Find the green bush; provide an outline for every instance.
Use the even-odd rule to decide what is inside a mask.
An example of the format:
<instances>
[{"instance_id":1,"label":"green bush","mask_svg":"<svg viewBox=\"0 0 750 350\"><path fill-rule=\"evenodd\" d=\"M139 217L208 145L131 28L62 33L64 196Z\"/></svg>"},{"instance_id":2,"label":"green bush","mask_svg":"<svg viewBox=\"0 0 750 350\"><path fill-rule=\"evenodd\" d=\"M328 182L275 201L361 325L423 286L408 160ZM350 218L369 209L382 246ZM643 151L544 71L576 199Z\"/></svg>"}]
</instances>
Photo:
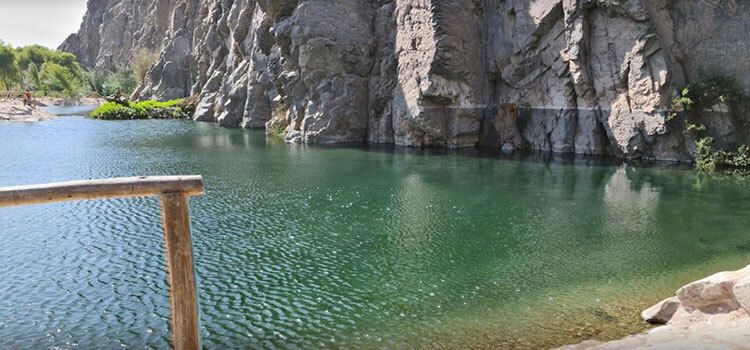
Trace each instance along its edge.
<instances>
[{"instance_id":1,"label":"green bush","mask_svg":"<svg viewBox=\"0 0 750 350\"><path fill-rule=\"evenodd\" d=\"M119 67L111 72L107 72L87 71L83 73L83 79L88 87L89 90L96 93L101 96L110 96L114 94L118 91L124 95L130 95L135 89L138 83L133 71L124 67Z\"/></svg>"},{"instance_id":2,"label":"green bush","mask_svg":"<svg viewBox=\"0 0 750 350\"><path fill-rule=\"evenodd\" d=\"M672 110L667 117L668 121L677 117L679 112L683 112L682 124L684 133L692 135L698 140L694 143L696 147L695 162L696 169L702 172L713 172L717 170L729 170L750 171L750 146L743 145L733 150L718 150L714 145L714 139L709 136L706 128L708 115L703 113L722 103L729 109L730 115L737 121L738 112L745 98L742 86L735 78L721 75L708 73L701 68L695 80L691 81L672 102Z\"/></svg>"},{"instance_id":3,"label":"green bush","mask_svg":"<svg viewBox=\"0 0 750 350\"><path fill-rule=\"evenodd\" d=\"M103 104L94 110L91 114L92 117L96 119L113 120L117 120L140 119L137 118L134 110L128 107L112 102L108 102Z\"/></svg>"},{"instance_id":4,"label":"green bush","mask_svg":"<svg viewBox=\"0 0 750 350\"><path fill-rule=\"evenodd\" d=\"M28 67L24 73L24 84L30 89L36 90L41 89L43 85L40 76L40 72L39 68L36 64L31 62Z\"/></svg>"},{"instance_id":5,"label":"green bush","mask_svg":"<svg viewBox=\"0 0 750 350\"><path fill-rule=\"evenodd\" d=\"M148 100L136 102L128 102L127 106L113 102L108 102L103 104L91 113L92 118L107 120L123 120L146 119L183 119L192 117L195 107L185 99L177 99L168 101L160 101Z\"/></svg>"},{"instance_id":6,"label":"green bush","mask_svg":"<svg viewBox=\"0 0 750 350\"><path fill-rule=\"evenodd\" d=\"M156 52L141 50L135 56L129 66L119 66L111 72L102 72L84 71L78 62L76 56L70 53L54 50L38 45L15 48L0 42L0 89L10 90L21 89L29 89L38 91L45 95L61 93L67 97L75 97L83 95L90 95L94 92L101 96L109 96L119 90L123 95L130 95L136 88L138 84L137 74L143 79L150 66L159 57Z\"/></svg>"},{"instance_id":7,"label":"green bush","mask_svg":"<svg viewBox=\"0 0 750 350\"><path fill-rule=\"evenodd\" d=\"M68 97L74 97L86 92L85 85L83 79L83 70L76 60L76 56L70 53L52 50L38 45L26 46L28 47L11 48L15 54L14 66L20 78L20 86L14 83L6 88L11 89L17 88L38 90L46 94L50 92L61 92Z\"/></svg>"},{"instance_id":8,"label":"green bush","mask_svg":"<svg viewBox=\"0 0 750 350\"><path fill-rule=\"evenodd\" d=\"M65 52L52 50L48 48L38 45L33 45L31 46L16 48L17 56L17 63L19 70L25 71L32 63L39 67L48 62L54 63L66 69L72 74L77 77L80 77L82 70L75 55Z\"/></svg>"},{"instance_id":9,"label":"green bush","mask_svg":"<svg viewBox=\"0 0 750 350\"><path fill-rule=\"evenodd\" d=\"M686 112L688 119L692 119L699 118L702 112L715 106L722 103L731 108L739 103L744 98L742 85L734 78L713 73L709 73L704 69L700 69L695 80L688 83L686 87L682 90L679 96L672 101L672 110L668 116L668 120L675 118L680 110Z\"/></svg>"},{"instance_id":10,"label":"green bush","mask_svg":"<svg viewBox=\"0 0 750 350\"><path fill-rule=\"evenodd\" d=\"M742 145L735 150L730 151L726 150L716 150L713 146L713 138L709 137L705 137L696 141L696 169L702 172L713 172L718 169L723 170L732 170L744 172L750 171L750 146L746 145Z\"/></svg>"},{"instance_id":11,"label":"green bush","mask_svg":"<svg viewBox=\"0 0 750 350\"><path fill-rule=\"evenodd\" d=\"M713 148L713 138L707 137L700 139L696 141L696 169L703 172L711 172L715 171L718 161L716 152Z\"/></svg>"}]
</instances>

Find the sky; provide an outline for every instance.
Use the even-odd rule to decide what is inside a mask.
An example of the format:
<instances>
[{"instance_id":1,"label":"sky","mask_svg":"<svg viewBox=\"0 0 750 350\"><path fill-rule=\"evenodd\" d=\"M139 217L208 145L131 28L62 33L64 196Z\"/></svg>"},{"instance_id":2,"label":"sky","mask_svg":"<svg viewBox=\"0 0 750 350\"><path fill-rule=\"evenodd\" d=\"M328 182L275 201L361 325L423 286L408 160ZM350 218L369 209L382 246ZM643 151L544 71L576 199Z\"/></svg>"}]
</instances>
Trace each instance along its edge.
<instances>
[{"instance_id":1,"label":"sky","mask_svg":"<svg viewBox=\"0 0 750 350\"><path fill-rule=\"evenodd\" d=\"M38 44L55 49L71 34L78 31L86 8L86 0L0 0L0 40L15 46L24 46L34 44Z\"/></svg>"}]
</instances>

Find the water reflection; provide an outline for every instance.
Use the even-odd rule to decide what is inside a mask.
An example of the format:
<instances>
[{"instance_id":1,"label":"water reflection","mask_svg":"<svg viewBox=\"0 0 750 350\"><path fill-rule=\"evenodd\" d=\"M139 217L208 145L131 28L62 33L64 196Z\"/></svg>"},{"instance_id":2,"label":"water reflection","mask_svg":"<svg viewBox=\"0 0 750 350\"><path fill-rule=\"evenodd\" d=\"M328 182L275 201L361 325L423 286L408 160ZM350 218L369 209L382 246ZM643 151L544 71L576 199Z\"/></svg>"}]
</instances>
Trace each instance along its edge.
<instances>
[{"instance_id":1,"label":"water reflection","mask_svg":"<svg viewBox=\"0 0 750 350\"><path fill-rule=\"evenodd\" d=\"M647 182L640 182L637 187L632 178L637 177L637 168L621 166L611 175L609 181L604 188L605 221L609 230L626 234L632 233L636 234L649 232L655 225L655 218L657 214L660 196L660 191Z\"/></svg>"}]
</instances>

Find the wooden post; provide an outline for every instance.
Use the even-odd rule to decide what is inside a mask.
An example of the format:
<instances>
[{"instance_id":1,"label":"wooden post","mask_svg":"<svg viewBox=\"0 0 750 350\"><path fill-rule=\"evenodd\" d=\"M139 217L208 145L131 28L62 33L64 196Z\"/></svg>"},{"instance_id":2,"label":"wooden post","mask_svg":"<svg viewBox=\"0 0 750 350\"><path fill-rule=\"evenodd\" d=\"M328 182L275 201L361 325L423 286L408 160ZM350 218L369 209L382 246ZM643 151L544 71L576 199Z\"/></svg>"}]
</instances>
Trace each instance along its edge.
<instances>
[{"instance_id":1,"label":"wooden post","mask_svg":"<svg viewBox=\"0 0 750 350\"><path fill-rule=\"evenodd\" d=\"M199 324L196 285L192 259L192 254L187 197L184 193L163 193L160 198L162 210L162 223L164 234L165 250L170 298L171 320L170 326L172 333L174 350L198 350L200 333Z\"/></svg>"},{"instance_id":2,"label":"wooden post","mask_svg":"<svg viewBox=\"0 0 750 350\"><path fill-rule=\"evenodd\" d=\"M131 197L160 196L167 268L171 316L172 346L177 350L198 350L200 346L200 336L196 284L192 259L192 252L187 197L203 194L202 176L165 176L163 177L140 177L77 181L38 185L7 187L0 187L0 207L51 203L68 201Z\"/></svg>"}]
</instances>

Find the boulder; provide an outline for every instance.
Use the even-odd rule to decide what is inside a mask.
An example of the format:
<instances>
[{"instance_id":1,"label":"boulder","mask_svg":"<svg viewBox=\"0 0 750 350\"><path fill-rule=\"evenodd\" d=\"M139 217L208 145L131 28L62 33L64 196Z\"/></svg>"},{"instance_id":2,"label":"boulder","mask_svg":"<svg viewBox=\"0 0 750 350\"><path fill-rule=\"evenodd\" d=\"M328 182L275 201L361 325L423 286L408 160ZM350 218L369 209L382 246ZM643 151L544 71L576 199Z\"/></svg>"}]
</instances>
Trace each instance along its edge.
<instances>
[{"instance_id":1,"label":"boulder","mask_svg":"<svg viewBox=\"0 0 750 350\"><path fill-rule=\"evenodd\" d=\"M563 346L560 350L596 350L635 349L641 350L656 349L689 349L693 350L714 349L747 349L750 336L750 314L747 309L750 305L750 266L740 270L718 273L687 285L678 290L677 296L665 300L642 312L641 318L650 323L665 324L642 333L626 337L622 339L608 342L587 341L579 344Z\"/></svg>"},{"instance_id":2,"label":"boulder","mask_svg":"<svg viewBox=\"0 0 750 350\"><path fill-rule=\"evenodd\" d=\"M662 301L651 307L645 310L641 314L641 318L645 321L651 324L665 324L670 321L673 316L680 306L680 300L676 297L672 297Z\"/></svg>"},{"instance_id":3,"label":"boulder","mask_svg":"<svg viewBox=\"0 0 750 350\"><path fill-rule=\"evenodd\" d=\"M736 299L739 304L746 312L750 313L750 273L748 275L737 281L734 285L733 289L733 293Z\"/></svg>"},{"instance_id":4,"label":"boulder","mask_svg":"<svg viewBox=\"0 0 750 350\"><path fill-rule=\"evenodd\" d=\"M686 310L691 311L697 310L708 313L718 312L723 313L729 312L738 309L740 306L736 298L733 290L736 283L750 272L750 269L746 268L741 270L729 272L721 272L698 281L693 282L681 288L677 291L677 295L682 305Z\"/></svg>"}]
</instances>

